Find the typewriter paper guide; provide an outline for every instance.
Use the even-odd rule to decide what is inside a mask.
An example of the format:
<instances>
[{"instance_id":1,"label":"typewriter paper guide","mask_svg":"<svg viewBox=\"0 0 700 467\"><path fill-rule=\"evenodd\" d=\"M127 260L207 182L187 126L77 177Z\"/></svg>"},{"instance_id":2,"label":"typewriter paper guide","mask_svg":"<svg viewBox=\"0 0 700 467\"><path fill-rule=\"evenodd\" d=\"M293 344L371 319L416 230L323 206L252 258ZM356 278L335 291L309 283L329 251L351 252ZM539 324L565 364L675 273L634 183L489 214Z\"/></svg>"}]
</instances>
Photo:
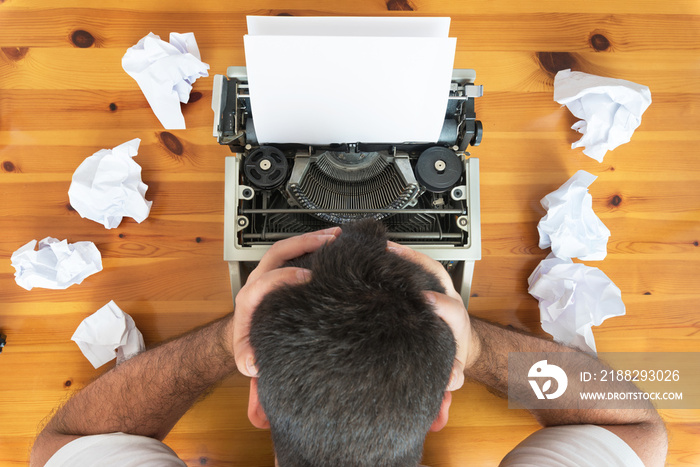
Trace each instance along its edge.
<instances>
[{"instance_id":1,"label":"typewriter paper guide","mask_svg":"<svg viewBox=\"0 0 700 467\"><path fill-rule=\"evenodd\" d=\"M258 143L279 143L324 144L361 142L370 143L437 142L443 125L449 93L456 43L456 38L440 37L406 37L278 36L248 35L244 37L248 81Z\"/></svg>"}]
</instances>

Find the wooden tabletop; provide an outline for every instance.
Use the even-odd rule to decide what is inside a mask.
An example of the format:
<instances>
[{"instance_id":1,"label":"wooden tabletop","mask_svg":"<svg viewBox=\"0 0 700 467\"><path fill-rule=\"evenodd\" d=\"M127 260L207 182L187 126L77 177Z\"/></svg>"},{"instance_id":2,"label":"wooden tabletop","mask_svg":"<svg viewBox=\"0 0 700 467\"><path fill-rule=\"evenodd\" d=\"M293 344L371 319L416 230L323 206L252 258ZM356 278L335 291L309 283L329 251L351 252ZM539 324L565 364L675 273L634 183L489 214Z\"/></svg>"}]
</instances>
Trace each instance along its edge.
<instances>
[{"instance_id":1,"label":"wooden tabletop","mask_svg":"<svg viewBox=\"0 0 700 467\"><path fill-rule=\"evenodd\" d=\"M333 4L324 1L106 0L101 2L32 0L0 0L0 331L7 335L7 345L0 358L0 466L26 465L29 450L42 420L62 401L104 371L93 369L70 338L80 321L112 299L134 319L150 345L231 312L232 303L223 251L224 158L231 153L212 138L212 75L223 74L229 65L244 65L245 15L451 16L451 36L458 38L454 68L474 68L485 95L476 101L477 116L484 124L484 142L471 153L480 159L483 258L476 266L469 311L474 315L541 334L537 301L528 295L526 278L548 253L538 247L537 221L545 214L538 201L581 169L599 176L590 188L594 210L612 232L605 261L586 263L601 268L621 289L628 313L594 329L598 351L700 351L700 153L700 3L696 0L485 1L367 0ZM653 101L630 142L608 153L600 164L569 147L579 136L570 127L577 119L552 100L554 73L565 68L634 81L650 87ZM166 440L188 465L272 466L273 460L268 432L253 429L246 417L248 379L236 374L188 413ZM507 403L470 384L455 394L448 426L427 439L424 462L433 466L493 465L538 426L527 412L507 409ZM165 38L172 32L195 32L203 60L211 66L209 78L198 79L184 112L188 130L163 130L135 82L121 68L125 50L151 31ZM112 231L81 217L70 206L67 193L74 170L88 155L135 138L142 140L137 158L154 208L142 224L126 219ZM67 290L21 289L15 282L9 256L28 241L49 236L74 242L92 240L102 253L104 270ZM670 436L669 465L699 465L700 410L662 411Z\"/></svg>"}]
</instances>

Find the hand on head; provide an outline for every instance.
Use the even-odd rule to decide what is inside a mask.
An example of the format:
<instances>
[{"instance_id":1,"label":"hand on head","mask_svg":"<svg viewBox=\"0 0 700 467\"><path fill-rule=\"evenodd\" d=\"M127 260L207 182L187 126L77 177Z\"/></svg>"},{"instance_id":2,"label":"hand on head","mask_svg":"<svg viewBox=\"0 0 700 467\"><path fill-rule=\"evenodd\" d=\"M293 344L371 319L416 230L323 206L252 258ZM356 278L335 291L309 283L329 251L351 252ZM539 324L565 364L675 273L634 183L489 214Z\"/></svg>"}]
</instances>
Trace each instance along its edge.
<instances>
[{"instance_id":1,"label":"hand on head","mask_svg":"<svg viewBox=\"0 0 700 467\"><path fill-rule=\"evenodd\" d=\"M279 241L270 247L235 298L233 350L238 370L244 375L253 377L257 375L253 350L249 342L250 323L254 311L264 296L269 292L283 283L291 284L307 282L310 277L310 271L302 268L281 267L288 261L308 253L314 252L325 244L334 240L340 235L341 231L339 227L332 228L293 237Z\"/></svg>"},{"instance_id":2,"label":"hand on head","mask_svg":"<svg viewBox=\"0 0 700 467\"><path fill-rule=\"evenodd\" d=\"M455 289L451 277L440 263L424 254L405 246L390 241L387 246L389 250L412 262L420 265L439 279L445 289L446 293L442 294L430 291L424 293L426 299L434 308L435 313L443 319L451 328L457 344L457 351L451 378L447 388L448 392L461 388L464 382L464 371L472 365L479 353L479 344L478 339L474 337L470 322L469 316L460 295Z\"/></svg>"},{"instance_id":3,"label":"hand on head","mask_svg":"<svg viewBox=\"0 0 700 467\"><path fill-rule=\"evenodd\" d=\"M233 349L238 370L244 375L253 377L257 375L253 350L249 342L250 322L255 309L265 295L283 283L293 284L307 282L310 277L310 271L302 268L282 267L286 262L305 254L314 252L325 244L334 240L341 234L339 226L294 237L277 242L267 251L254 271L250 274L245 285L236 296L235 303ZM478 353L478 340L472 338L472 331L468 314L460 295L456 291L449 275L441 264L424 254L415 251L408 247L392 242L388 242L388 249L408 260L420 265L437 277L445 288L446 293L425 292L426 300L433 305L435 311L452 329L457 345L457 351L452 375L447 389L451 391L461 388L464 381L464 370L472 364Z\"/></svg>"}]
</instances>

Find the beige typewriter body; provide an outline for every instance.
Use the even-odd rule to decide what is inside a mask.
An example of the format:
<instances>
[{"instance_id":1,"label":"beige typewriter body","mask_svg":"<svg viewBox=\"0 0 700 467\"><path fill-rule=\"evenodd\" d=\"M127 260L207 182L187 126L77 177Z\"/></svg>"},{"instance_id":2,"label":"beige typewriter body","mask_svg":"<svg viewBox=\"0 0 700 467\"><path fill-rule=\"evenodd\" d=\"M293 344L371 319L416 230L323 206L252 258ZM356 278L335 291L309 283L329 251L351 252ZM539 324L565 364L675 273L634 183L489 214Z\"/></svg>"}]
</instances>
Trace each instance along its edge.
<instances>
[{"instance_id":1,"label":"beige typewriter body","mask_svg":"<svg viewBox=\"0 0 700 467\"><path fill-rule=\"evenodd\" d=\"M215 75L212 104L215 115L213 134L220 144L229 146L234 155L225 159L225 179L224 260L228 262L233 296L237 294L250 272L272 244L277 240L344 223L360 217L374 217L386 225L390 239L424 253L443 264L451 275L466 305L469 298L475 261L481 258L479 175L479 160L471 157L466 150L469 145L479 145L482 133L481 124L474 116L474 99L482 95L482 87L473 85L475 76L473 70L454 70L444 127L438 143L337 144L323 147L279 144L257 145L244 67L229 67L226 76Z\"/></svg>"}]
</instances>

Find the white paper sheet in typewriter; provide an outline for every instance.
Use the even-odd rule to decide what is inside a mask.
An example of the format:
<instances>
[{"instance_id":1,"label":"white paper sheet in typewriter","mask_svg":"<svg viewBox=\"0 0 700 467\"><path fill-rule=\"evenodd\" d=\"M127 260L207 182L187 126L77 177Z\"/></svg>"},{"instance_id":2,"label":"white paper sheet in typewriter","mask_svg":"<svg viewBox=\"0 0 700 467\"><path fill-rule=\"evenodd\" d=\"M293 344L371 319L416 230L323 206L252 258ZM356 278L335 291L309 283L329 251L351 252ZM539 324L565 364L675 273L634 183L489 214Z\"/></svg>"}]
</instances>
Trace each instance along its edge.
<instances>
[{"instance_id":1,"label":"white paper sheet in typewriter","mask_svg":"<svg viewBox=\"0 0 700 467\"><path fill-rule=\"evenodd\" d=\"M247 16L248 35L282 35L305 36L363 36L386 37L447 37L449 33L450 17L299 17L277 16Z\"/></svg>"},{"instance_id":2,"label":"white paper sheet in typewriter","mask_svg":"<svg viewBox=\"0 0 700 467\"><path fill-rule=\"evenodd\" d=\"M395 18L379 20L375 18L311 18L278 17L253 20L250 31L267 34L244 36L248 80L257 137L260 143L287 143L320 144L363 142L368 143L437 142L444 121L453 67L456 39L447 37L450 18ZM355 36L315 35L311 31L315 24L323 24L322 32L336 27L337 34L355 31ZM268 35L270 27L288 35Z\"/></svg>"}]
</instances>

